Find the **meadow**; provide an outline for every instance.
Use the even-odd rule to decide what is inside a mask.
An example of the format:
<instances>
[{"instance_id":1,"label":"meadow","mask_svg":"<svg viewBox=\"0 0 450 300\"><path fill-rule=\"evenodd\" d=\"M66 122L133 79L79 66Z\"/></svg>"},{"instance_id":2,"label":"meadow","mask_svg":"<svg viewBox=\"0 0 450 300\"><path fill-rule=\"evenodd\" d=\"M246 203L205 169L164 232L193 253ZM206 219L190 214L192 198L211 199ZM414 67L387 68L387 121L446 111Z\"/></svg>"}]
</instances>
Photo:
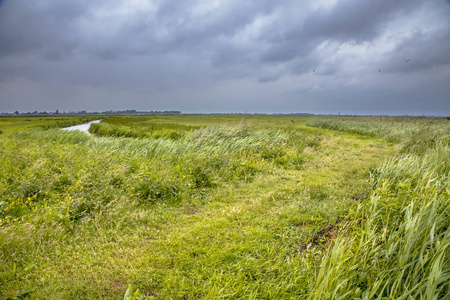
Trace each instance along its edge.
<instances>
[{"instance_id":1,"label":"meadow","mask_svg":"<svg viewBox=\"0 0 450 300\"><path fill-rule=\"evenodd\" d=\"M243 115L137 115L133 116L104 116L0 117L0 299L382 299L442 299L450 297L450 183L450 121L446 118ZM90 133L61 131L61 127L84 123L99 118L103 121L91 126Z\"/></svg>"}]
</instances>

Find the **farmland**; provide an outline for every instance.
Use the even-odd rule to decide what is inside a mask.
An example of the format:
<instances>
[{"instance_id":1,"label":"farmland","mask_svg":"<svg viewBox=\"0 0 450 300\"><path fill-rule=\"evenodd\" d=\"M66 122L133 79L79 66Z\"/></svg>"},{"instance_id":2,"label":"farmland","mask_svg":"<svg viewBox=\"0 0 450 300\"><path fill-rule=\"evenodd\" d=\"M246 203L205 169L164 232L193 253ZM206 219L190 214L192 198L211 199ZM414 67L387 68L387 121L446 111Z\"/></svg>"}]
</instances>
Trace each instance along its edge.
<instances>
[{"instance_id":1,"label":"farmland","mask_svg":"<svg viewBox=\"0 0 450 300\"><path fill-rule=\"evenodd\" d=\"M137 116L102 116L102 122L91 126L89 135L79 132L65 132L59 128L95 120L99 116L17 117L0 117L0 298L67 299L229 299L362 299L407 297L428 299L448 297L450 269L450 184L450 121L445 118L229 115L141 115Z\"/></svg>"}]
</instances>

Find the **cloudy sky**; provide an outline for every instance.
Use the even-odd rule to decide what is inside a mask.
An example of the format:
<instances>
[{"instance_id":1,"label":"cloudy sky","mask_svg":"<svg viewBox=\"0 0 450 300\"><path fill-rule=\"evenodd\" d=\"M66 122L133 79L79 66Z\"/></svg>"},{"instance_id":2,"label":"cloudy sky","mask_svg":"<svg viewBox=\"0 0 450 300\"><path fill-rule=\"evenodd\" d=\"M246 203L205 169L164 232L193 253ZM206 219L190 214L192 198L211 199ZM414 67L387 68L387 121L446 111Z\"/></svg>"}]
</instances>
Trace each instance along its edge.
<instances>
[{"instance_id":1,"label":"cloudy sky","mask_svg":"<svg viewBox=\"0 0 450 300\"><path fill-rule=\"evenodd\" d=\"M196 112L244 112L281 113L304 112L308 113L450 115L450 0L207 0L0 0L0 111L106 110L180 110L185 113Z\"/></svg>"}]
</instances>

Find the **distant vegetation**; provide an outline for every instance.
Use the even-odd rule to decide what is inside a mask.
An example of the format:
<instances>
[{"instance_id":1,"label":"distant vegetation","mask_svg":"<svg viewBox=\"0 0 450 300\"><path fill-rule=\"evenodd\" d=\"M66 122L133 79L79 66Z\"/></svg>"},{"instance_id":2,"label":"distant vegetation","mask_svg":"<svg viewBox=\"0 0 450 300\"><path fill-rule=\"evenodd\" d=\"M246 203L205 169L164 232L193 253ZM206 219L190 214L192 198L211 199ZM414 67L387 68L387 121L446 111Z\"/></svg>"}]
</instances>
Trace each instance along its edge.
<instances>
[{"instance_id":1,"label":"distant vegetation","mask_svg":"<svg viewBox=\"0 0 450 300\"><path fill-rule=\"evenodd\" d=\"M219 298L242 299L443 299L449 295L450 245L450 194L449 120L442 118L275 116L251 115L150 115L110 116L104 115L101 122L90 127L91 136L81 132L67 132L57 129L100 118L96 116L0 117L0 299L34 298L39 299L204 299Z\"/></svg>"},{"instance_id":2,"label":"distant vegetation","mask_svg":"<svg viewBox=\"0 0 450 300\"><path fill-rule=\"evenodd\" d=\"M449 144L450 140L450 119L441 117L368 117L325 117L311 118L306 122L307 125L335 130L374 137L382 138L393 143L400 143L406 152L423 152L437 143Z\"/></svg>"},{"instance_id":3,"label":"distant vegetation","mask_svg":"<svg viewBox=\"0 0 450 300\"><path fill-rule=\"evenodd\" d=\"M35 116L41 115L45 116L56 115L61 115L65 116L70 115L125 115L148 114L172 114L170 115L177 114L181 114L181 111L147 111L127 110L123 110L115 111L111 110L99 112L100 111L88 111L84 110L80 111L61 111L58 110L54 111L48 111L50 112L44 111L22 112L16 111L13 113L0 113L0 115L6 116L11 115L32 116L37 115Z\"/></svg>"},{"instance_id":4,"label":"distant vegetation","mask_svg":"<svg viewBox=\"0 0 450 300\"><path fill-rule=\"evenodd\" d=\"M61 128L68 127L85 123L95 120L100 118L97 116L22 116L18 117L4 116L0 116L0 127L3 132L10 132L23 131L28 129L37 128L43 129L45 130L53 128Z\"/></svg>"}]
</instances>

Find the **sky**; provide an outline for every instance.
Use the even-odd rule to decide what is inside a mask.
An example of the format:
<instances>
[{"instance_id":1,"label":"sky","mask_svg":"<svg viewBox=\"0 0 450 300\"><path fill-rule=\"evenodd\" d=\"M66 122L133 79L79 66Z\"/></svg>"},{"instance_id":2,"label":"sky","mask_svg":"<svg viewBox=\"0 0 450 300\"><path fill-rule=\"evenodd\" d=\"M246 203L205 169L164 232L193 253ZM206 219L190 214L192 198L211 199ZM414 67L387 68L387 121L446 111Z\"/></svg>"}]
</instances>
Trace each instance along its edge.
<instances>
[{"instance_id":1,"label":"sky","mask_svg":"<svg viewBox=\"0 0 450 300\"><path fill-rule=\"evenodd\" d=\"M184 113L292 113L387 115L450 115L450 0L245 0L69 0L0 0L0 112L56 111L155 110L178 110Z\"/></svg>"}]
</instances>

